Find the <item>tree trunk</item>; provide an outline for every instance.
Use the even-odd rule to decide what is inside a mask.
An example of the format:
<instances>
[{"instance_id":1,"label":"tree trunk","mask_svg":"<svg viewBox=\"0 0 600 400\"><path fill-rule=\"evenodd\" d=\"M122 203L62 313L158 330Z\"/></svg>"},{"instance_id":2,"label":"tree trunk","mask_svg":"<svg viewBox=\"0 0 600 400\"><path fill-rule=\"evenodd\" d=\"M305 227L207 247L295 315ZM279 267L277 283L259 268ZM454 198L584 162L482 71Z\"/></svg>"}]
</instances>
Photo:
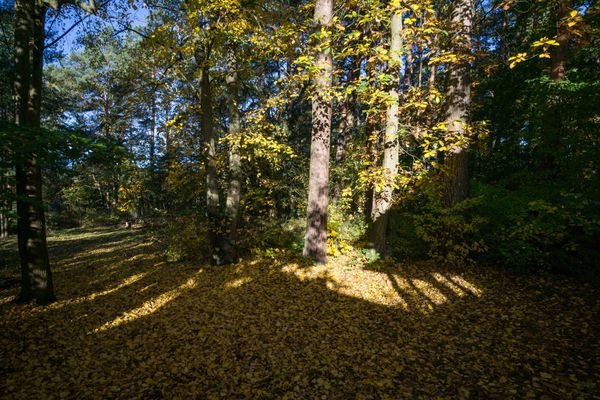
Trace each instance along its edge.
<instances>
[{"instance_id":1,"label":"tree trunk","mask_svg":"<svg viewBox=\"0 0 600 400\"><path fill-rule=\"evenodd\" d=\"M0 167L0 238L8 237L9 233L9 226L10 222L8 216L12 206L10 186L8 180L8 174L6 170L2 167ZM4 165L4 160L0 160Z\"/></svg>"},{"instance_id":2,"label":"tree trunk","mask_svg":"<svg viewBox=\"0 0 600 400\"><path fill-rule=\"evenodd\" d=\"M221 236L219 230L219 198L217 176L216 153L216 140L213 127L213 116L211 92L211 84L209 74L209 66L205 57L201 70L201 129L205 147L206 190L206 211L210 241L212 246L212 258L215 263L220 264L222 260Z\"/></svg>"},{"instance_id":3,"label":"tree trunk","mask_svg":"<svg viewBox=\"0 0 600 400\"><path fill-rule=\"evenodd\" d=\"M386 234L391 206L393 202L393 194L398 167L399 151L399 121L398 117L399 107L399 100L398 87L400 82L402 40L402 11L395 11L391 18L390 59L388 65L388 72L392 79L389 95L393 102L388 105L386 112L386 121L382 167L386 178L385 187L380 191L374 191L375 201L372 216L373 224L371 231L371 245L383 255L386 251Z\"/></svg>"},{"instance_id":4,"label":"tree trunk","mask_svg":"<svg viewBox=\"0 0 600 400\"><path fill-rule=\"evenodd\" d=\"M460 0L454 2L451 19L454 30L451 38L452 42L451 46L454 53L458 55L461 60L448 66L448 78L447 99L448 103L447 122L449 135L454 136L466 134L470 102L469 64L468 58L471 50L471 22L473 6L472 0ZM468 149L460 145L453 145L445 156L444 163L446 178L444 198L445 205L450 207L467 198L469 191Z\"/></svg>"},{"instance_id":5,"label":"tree trunk","mask_svg":"<svg viewBox=\"0 0 600 400\"><path fill-rule=\"evenodd\" d=\"M570 8L570 0L556 0L556 16L557 20L556 24L557 28L557 41L560 45L553 48L551 54L551 71L550 76L553 81L559 81L565 79L566 68L565 66L566 62L566 57L569 40L569 30L566 20L569 16Z\"/></svg>"},{"instance_id":6,"label":"tree trunk","mask_svg":"<svg viewBox=\"0 0 600 400\"><path fill-rule=\"evenodd\" d=\"M562 125L561 110L557 100L559 100L555 94L550 94L547 98L546 114L543 121L543 125L541 156L541 167L549 176L554 177L558 171L557 164L557 154L560 149L560 138L562 130ZM566 20L568 18L570 10L570 1L566 0L555 0L556 12L556 17L557 41L560 45L552 48L551 55L551 64L550 77L552 81L559 82L565 79L566 73L566 58L569 41L569 32Z\"/></svg>"},{"instance_id":7,"label":"tree trunk","mask_svg":"<svg viewBox=\"0 0 600 400\"><path fill-rule=\"evenodd\" d=\"M229 151L229 182L226 203L226 207L228 246L224 251L224 255L226 263L232 263L235 259L235 243L239 218L239 214L241 187L241 181L242 177L239 138L241 127L241 121L239 105L239 93L238 70L237 62L233 48L228 55L228 60L226 81L228 89L229 125L229 138L231 139Z\"/></svg>"},{"instance_id":8,"label":"tree trunk","mask_svg":"<svg viewBox=\"0 0 600 400\"><path fill-rule=\"evenodd\" d=\"M4 238L8 237L8 227L9 221L7 216L3 211L0 215L0 238Z\"/></svg>"},{"instance_id":9,"label":"tree trunk","mask_svg":"<svg viewBox=\"0 0 600 400\"><path fill-rule=\"evenodd\" d=\"M340 106L340 119L339 130L336 145L336 152L335 159L337 163L343 162L345 158L348 146L352 140L352 136L355 125L354 112L354 106L356 101L356 97L353 93L345 96ZM347 84L352 86L358 75L360 67L360 59L356 57L351 61L351 69L347 75Z\"/></svg>"},{"instance_id":10,"label":"tree trunk","mask_svg":"<svg viewBox=\"0 0 600 400\"><path fill-rule=\"evenodd\" d=\"M151 108L150 112L151 116L150 120L149 151L149 165L150 177L152 178L154 174L155 168L156 139L156 92L154 89L151 94Z\"/></svg>"},{"instance_id":11,"label":"tree trunk","mask_svg":"<svg viewBox=\"0 0 600 400\"><path fill-rule=\"evenodd\" d=\"M47 250L45 221L42 194L42 176L37 154L28 150L38 147L33 144L23 147L24 151L16 165L16 177L18 240L21 265L21 291L17 300L25 302L35 299L38 304L47 304L55 299L52 277ZM15 65L16 75L15 79L16 123L19 127L38 131L40 127L40 120L44 34L45 7L34 0L16 0L15 5ZM37 132L28 132L21 130L24 143L35 141Z\"/></svg>"},{"instance_id":12,"label":"tree trunk","mask_svg":"<svg viewBox=\"0 0 600 400\"><path fill-rule=\"evenodd\" d=\"M329 160L331 125L332 110L331 101L332 71L332 57L329 45L329 33L326 37L321 37L315 45L322 49L317 53L316 66L318 71L315 78L315 91L312 101L312 124L309 187L307 213L307 228L303 255L313 257L318 263L323 264L327 262L327 221L329 170ZM333 8L333 0L316 0L314 19L318 31L328 31L332 22Z\"/></svg>"},{"instance_id":13,"label":"tree trunk","mask_svg":"<svg viewBox=\"0 0 600 400\"><path fill-rule=\"evenodd\" d=\"M343 162L345 158L347 149L352 139L352 133L354 126L354 116L352 108L353 102L352 96L348 96L343 99L340 105L340 119L339 130L336 145L336 153L335 158L337 163Z\"/></svg>"},{"instance_id":14,"label":"tree trunk","mask_svg":"<svg viewBox=\"0 0 600 400\"><path fill-rule=\"evenodd\" d=\"M403 86L404 84L403 92L408 92L412 85L413 73L413 50L411 46L408 46L406 58L406 64L405 71L403 79Z\"/></svg>"}]
</instances>

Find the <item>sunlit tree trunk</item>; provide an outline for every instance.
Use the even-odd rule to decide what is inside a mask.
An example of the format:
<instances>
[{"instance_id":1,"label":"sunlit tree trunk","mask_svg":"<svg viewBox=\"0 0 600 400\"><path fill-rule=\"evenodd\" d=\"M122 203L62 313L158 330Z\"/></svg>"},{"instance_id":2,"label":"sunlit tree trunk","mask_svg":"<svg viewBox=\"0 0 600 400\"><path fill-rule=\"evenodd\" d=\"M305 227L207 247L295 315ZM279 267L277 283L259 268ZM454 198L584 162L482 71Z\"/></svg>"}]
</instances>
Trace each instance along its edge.
<instances>
[{"instance_id":1,"label":"sunlit tree trunk","mask_svg":"<svg viewBox=\"0 0 600 400\"><path fill-rule=\"evenodd\" d=\"M229 180L226 203L226 208L228 245L224 252L225 261L229 263L235 261L235 242L239 218L240 199L242 174L239 140L241 125L239 98L238 65L233 49L230 49L228 56L227 73L226 80L228 91L229 125L229 135L231 142L229 150Z\"/></svg>"},{"instance_id":2,"label":"sunlit tree trunk","mask_svg":"<svg viewBox=\"0 0 600 400\"><path fill-rule=\"evenodd\" d=\"M332 58L329 40L329 33L324 37L320 37L316 45L319 49L316 60L316 66L318 71L315 76L315 90L312 102L312 125L309 187L307 213L307 228L303 255L314 258L317 262L322 264L327 262L327 221L329 170L329 158L332 111L331 101L332 71ZM333 11L333 0L316 0L314 18L317 28L317 32L329 30L332 21Z\"/></svg>"},{"instance_id":3,"label":"sunlit tree trunk","mask_svg":"<svg viewBox=\"0 0 600 400\"><path fill-rule=\"evenodd\" d=\"M471 50L471 30L473 5L472 0L461 0L453 2L451 18L451 24L453 28L451 39L451 48L461 61L448 65L447 102L448 100L447 124L450 135L455 137L466 133L469 111L470 101L469 62L468 58ZM469 189L468 150L463 146L455 145L445 154L444 165L446 176L444 199L447 206L452 206L468 197Z\"/></svg>"},{"instance_id":4,"label":"sunlit tree trunk","mask_svg":"<svg viewBox=\"0 0 600 400\"><path fill-rule=\"evenodd\" d=\"M385 253L386 247L386 233L388 225L390 208L393 202L393 193L398 170L399 148L399 120L398 116L399 108L399 98L398 87L400 83L402 40L402 15L401 11L395 11L391 18L390 59L388 65L388 73L392 78L389 94L391 101L386 110L386 122L382 166L386 179L385 185L380 191L375 190L374 194L375 198L372 214L373 225L371 231L371 238L372 246L381 253Z\"/></svg>"},{"instance_id":5,"label":"sunlit tree trunk","mask_svg":"<svg viewBox=\"0 0 600 400\"><path fill-rule=\"evenodd\" d=\"M18 225L18 244L21 263L21 291L17 300L25 302L35 299L38 304L45 304L53 301L55 297L46 241L46 232L42 191L42 177L38 157L35 150L35 133L40 127L40 120L44 34L45 6L34 0L16 0L15 5L15 64L16 74L15 79L16 123L21 129L24 143L31 142L29 146L25 145L16 165L16 182Z\"/></svg>"}]
</instances>

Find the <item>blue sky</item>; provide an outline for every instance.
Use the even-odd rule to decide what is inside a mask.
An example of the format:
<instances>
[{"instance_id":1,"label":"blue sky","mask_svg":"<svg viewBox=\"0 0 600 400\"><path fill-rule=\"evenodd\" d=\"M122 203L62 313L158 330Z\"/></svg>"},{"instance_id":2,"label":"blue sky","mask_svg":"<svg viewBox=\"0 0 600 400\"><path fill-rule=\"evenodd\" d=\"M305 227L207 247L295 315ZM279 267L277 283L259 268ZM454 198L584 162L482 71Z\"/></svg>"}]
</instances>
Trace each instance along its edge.
<instances>
[{"instance_id":1,"label":"blue sky","mask_svg":"<svg viewBox=\"0 0 600 400\"><path fill-rule=\"evenodd\" d=\"M56 17L50 10L46 23L48 28L52 27L55 32L56 36L60 36L66 32L74 25L76 26L66 34L56 45L57 50L61 51L66 55L79 49L78 39L87 31L92 31L99 28L112 26L116 32L123 29L123 23L117 22L117 18L103 18L93 15L87 15L81 10L72 7L63 9ZM120 10L119 12L126 15L131 26L144 26L149 13L147 7L138 7L135 9L128 7L124 10ZM114 15L117 11L113 1L108 12L109 16ZM46 42L47 44L51 43L52 39L49 38Z\"/></svg>"}]
</instances>

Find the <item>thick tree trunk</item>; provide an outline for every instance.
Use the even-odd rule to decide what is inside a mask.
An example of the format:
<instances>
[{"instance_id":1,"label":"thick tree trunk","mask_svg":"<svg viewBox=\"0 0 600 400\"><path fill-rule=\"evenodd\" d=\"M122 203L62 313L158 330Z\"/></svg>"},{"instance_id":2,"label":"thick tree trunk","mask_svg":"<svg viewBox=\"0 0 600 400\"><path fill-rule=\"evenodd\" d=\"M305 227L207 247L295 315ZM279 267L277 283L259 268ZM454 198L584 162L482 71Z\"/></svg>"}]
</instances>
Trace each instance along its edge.
<instances>
[{"instance_id":1,"label":"thick tree trunk","mask_svg":"<svg viewBox=\"0 0 600 400\"><path fill-rule=\"evenodd\" d=\"M312 102L312 123L310 169L307 214L307 228L303 255L313 257L318 263L323 264L327 262L327 226L329 171L329 158L332 110L331 101L332 71L332 57L328 37L321 37L317 46L322 48L317 55L316 66L318 70L315 79L315 91ZM326 31L330 29L333 12L333 0L316 0L314 19L318 30Z\"/></svg>"},{"instance_id":2,"label":"thick tree trunk","mask_svg":"<svg viewBox=\"0 0 600 400\"><path fill-rule=\"evenodd\" d=\"M40 147L33 144L25 147L16 166L16 177L18 240L21 263L21 291L17 300L25 302L35 299L38 304L47 304L55 299L46 241L46 232L42 192L42 179L38 156L35 151L25 153L26 149ZM15 81L16 123L20 128L36 130L40 129L40 119L44 33L45 6L34 0L16 0L15 5L15 60L16 76ZM23 142L35 141L34 133L29 133L22 130Z\"/></svg>"},{"instance_id":3,"label":"thick tree trunk","mask_svg":"<svg viewBox=\"0 0 600 400\"><path fill-rule=\"evenodd\" d=\"M388 66L388 73L392 76L392 80L389 95L393 101L386 109L386 121L382 167L386 178L386 183L382 190L374 192L375 200L372 212L371 243L373 247L383 255L386 251L386 234L389 217L389 212L393 202L393 193L398 170L399 148L399 120L398 116L399 108L399 100L398 87L400 82L402 39L402 13L398 11L392 15L391 24L390 59Z\"/></svg>"},{"instance_id":4,"label":"thick tree trunk","mask_svg":"<svg viewBox=\"0 0 600 400\"><path fill-rule=\"evenodd\" d=\"M225 261L231 264L235 259L235 243L239 218L240 199L242 174L241 167L241 160L239 144L239 138L241 127L241 121L239 103L239 93L238 70L237 61L233 50L231 50L228 56L228 60L226 81L228 89L229 129L229 135L231 142L229 150L229 180L226 203L227 231L228 241L228 245L224 252Z\"/></svg>"},{"instance_id":5,"label":"thick tree trunk","mask_svg":"<svg viewBox=\"0 0 600 400\"><path fill-rule=\"evenodd\" d=\"M448 77L447 98L448 104L447 123L450 135L455 136L465 134L469 115L470 97L469 66L468 56L471 50L471 22L473 6L472 0L461 0L453 2L453 7L451 21L454 28L451 45L454 53L458 55L462 60L448 66ZM445 155L444 164L446 179L444 198L446 206L452 206L468 197L469 190L468 149L456 144Z\"/></svg>"}]
</instances>

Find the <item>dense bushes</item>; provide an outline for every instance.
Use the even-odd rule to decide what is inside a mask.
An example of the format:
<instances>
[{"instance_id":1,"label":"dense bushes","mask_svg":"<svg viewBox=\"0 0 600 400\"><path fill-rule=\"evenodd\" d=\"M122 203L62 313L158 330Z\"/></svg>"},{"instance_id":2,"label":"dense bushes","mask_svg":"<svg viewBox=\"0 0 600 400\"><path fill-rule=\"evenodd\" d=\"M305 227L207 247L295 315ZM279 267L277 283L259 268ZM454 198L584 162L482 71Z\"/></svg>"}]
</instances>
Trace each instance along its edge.
<instances>
[{"instance_id":1,"label":"dense bushes","mask_svg":"<svg viewBox=\"0 0 600 400\"><path fill-rule=\"evenodd\" d=\"M535 175L528 177L522 174L520 187L514 191L514 177L507 177L504 181L494 185L474 182L472 192L473 197L451 208L442 208L434 195L427 195L425 191L406 200L395 210L391 230L393 253L395 257L407 260L430 258L439 261L459 265L472 262L496 266L503 266L525 271L545 269L572 273L597 274L600 270L600 251L596 248L600 234L600 213L598 204L583 194L568 190L562 185L551 185L546 182L535 183Z\"/></svg>"}]
</instances>

